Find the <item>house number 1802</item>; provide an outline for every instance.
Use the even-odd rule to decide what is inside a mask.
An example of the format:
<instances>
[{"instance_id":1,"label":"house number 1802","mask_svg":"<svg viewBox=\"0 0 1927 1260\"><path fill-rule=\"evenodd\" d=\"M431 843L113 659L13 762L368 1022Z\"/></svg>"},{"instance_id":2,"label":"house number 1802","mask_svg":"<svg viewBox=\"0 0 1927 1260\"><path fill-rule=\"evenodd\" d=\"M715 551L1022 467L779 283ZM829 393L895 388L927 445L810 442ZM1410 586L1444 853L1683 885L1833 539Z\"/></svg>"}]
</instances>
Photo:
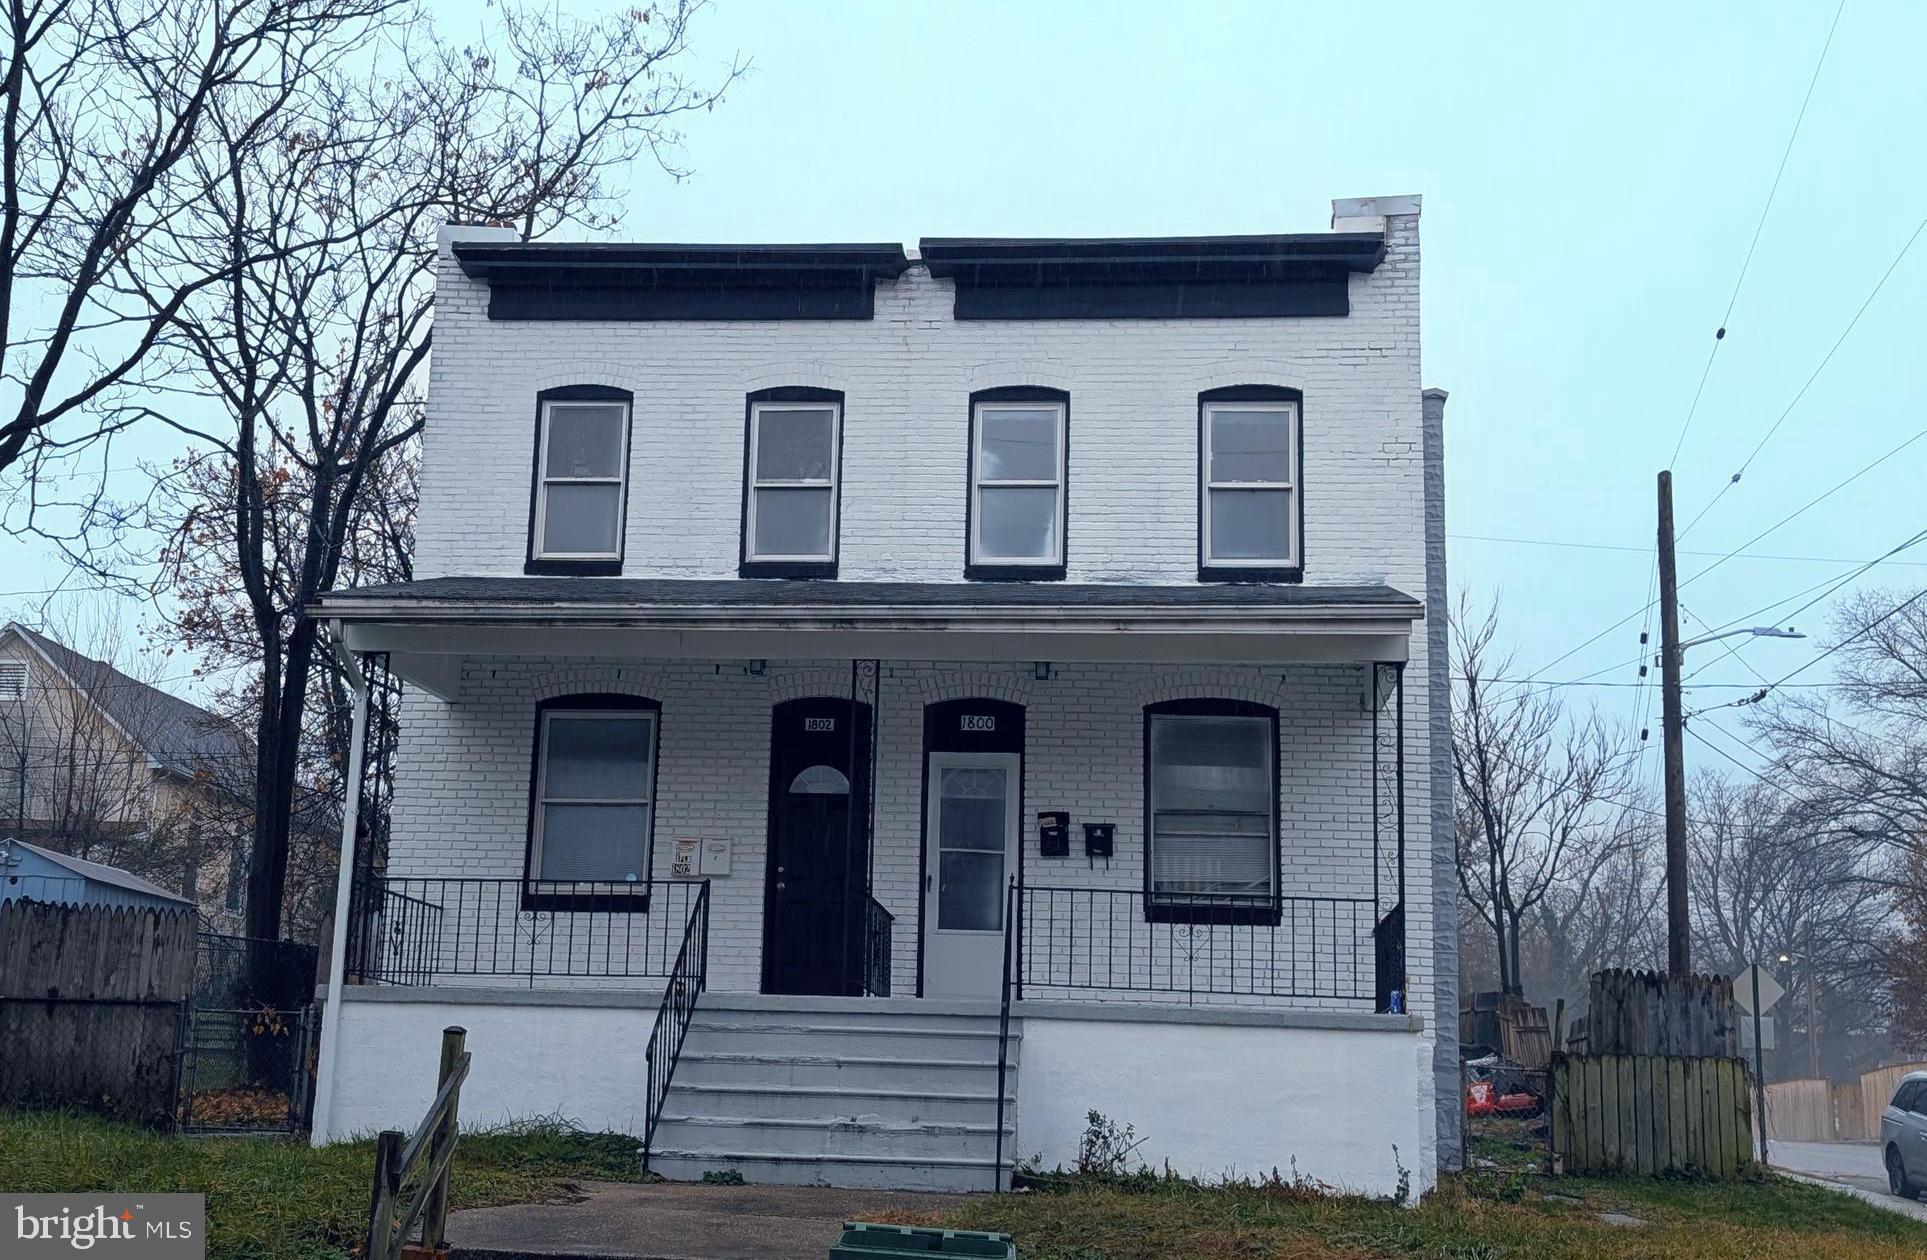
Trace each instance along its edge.
<instances>
[{"instance_id":1,"label":"house number 1802","mask_svg":"<svg viewBox=\"0 0 1927 1260\"><path fill-rule=\"evenodd\" d=\"M960 715L960 730L968 732L991 732L995 730L995 715L966 715Z\"/></svg>"},{"instance_id":2,"label":"house number 1802","mask_svg":"<svg viewBox=\"0 0 1927 1260\"><path fill-rule=\"evenodd\" d=\"M805 732L830 732L835 730L836 723L834 717L805 717L803 725Z\"/></svg>"}]
</instances>

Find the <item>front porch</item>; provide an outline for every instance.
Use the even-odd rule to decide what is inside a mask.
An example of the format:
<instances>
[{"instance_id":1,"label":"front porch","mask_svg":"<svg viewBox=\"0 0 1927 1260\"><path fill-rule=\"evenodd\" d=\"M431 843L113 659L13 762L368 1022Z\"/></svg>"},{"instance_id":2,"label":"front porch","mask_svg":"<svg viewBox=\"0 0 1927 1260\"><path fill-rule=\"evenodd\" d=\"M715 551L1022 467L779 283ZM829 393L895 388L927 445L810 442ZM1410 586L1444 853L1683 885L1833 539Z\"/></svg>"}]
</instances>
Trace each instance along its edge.
<instances>
[{"instance_id":1,"label":"front porch","mask_svg":"<svg viewBox=\"0 0 1927 1260\"><path fill-rule=\"evenodd\" d=\"M904 1167L835 1146L857 1116L881 1152L934 1110L971 1110L994 1172L1011 1164L1019 1110L1058 1147L1094 1097L1139 1110L1163 1106L1145 1065L1211 1058L1228 1079L1331 1057L1377 1064L1397 1115L1427 1108L1407 996L1405 633L1417 607L1398 593L1239 592L1162 609L1052 591L1050 604L957 606L890 605L887 624L864 625L871 604L797 610L790 585L775 605L719 611L645 605L591 624L535 624L527 608L373 608L342 619L342 644L382 696L387 671L409 683L394 721L377 711L363 719L371 792L390 782L343 882L333 1047L324 1047L321 1135L367 1115L344 1066L433 1019L526 1025L558 1104L565 1113L619 1111L665 1166L692 1173L706 1159L850 1185L846 1177L923 1178L930 1168L981 1169L975 1144ZM1022 1044L1042 1028L1053 1062L1020 1077L1052 1079L1062 1055L1088 1066L1142 1042L1143 1061L1018 1103ZM1187 1088L1166 1127L1175 1143L1211 1149L1191 1120L1240 1124L1240 1104L1203 1103ZM613 1061L633 1057L622 1089L603 1083ZM724 1045L772 1039L745 1057Z\"/></svg>"}]
</instances>

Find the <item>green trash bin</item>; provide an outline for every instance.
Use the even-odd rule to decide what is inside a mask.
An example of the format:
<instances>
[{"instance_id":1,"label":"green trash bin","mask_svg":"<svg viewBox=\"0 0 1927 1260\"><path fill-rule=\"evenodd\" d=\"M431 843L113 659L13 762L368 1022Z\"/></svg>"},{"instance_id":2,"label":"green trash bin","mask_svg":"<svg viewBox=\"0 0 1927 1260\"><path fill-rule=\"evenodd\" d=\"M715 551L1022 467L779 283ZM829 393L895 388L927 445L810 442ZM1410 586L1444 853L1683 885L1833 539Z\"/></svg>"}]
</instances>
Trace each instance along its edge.
<instances>
[{"instance_id":1,"label":"green trash bin","mask_svg":"<svg viewBox=\"0 0 1927 1260\"><path fill-rule=\"evenodd\" d=\"M968 1257L995 1260L1016 1260L1017 1250L1011 1237L1005 1234L859 1222L845 1222L840 1240L829 1249L829 1260L890 1260L901 1257Z\"/></svg>"}]
</instances>

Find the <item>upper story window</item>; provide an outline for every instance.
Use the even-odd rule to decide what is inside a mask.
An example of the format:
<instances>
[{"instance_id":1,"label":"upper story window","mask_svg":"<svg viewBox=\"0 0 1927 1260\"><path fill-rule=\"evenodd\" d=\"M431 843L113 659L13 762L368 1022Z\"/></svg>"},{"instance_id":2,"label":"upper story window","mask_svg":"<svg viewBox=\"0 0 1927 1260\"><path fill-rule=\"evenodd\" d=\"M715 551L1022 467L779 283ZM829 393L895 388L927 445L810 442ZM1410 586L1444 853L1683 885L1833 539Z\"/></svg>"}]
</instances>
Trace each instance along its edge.
<instances>
[{"instance_id":1,"label":"upper story window","mask_svg":"<svg viewBox=\"0 0 1927 1260\"><path fill-rule=\"evenodd\" d=\"M1146 886L1148 914L1157 920L1206 922L1278 922L1278 779L1276 710L1238 701L1186 700L1149 706L1145 711Z\"/></svg>"},{"instance_id":2,"label":"upper story window","mask_svg":"<svg viewBox=\"0 0 1927 1260\"><path fill-rule=\"evenodd\" d=\"M605 387L577 386L545 391L539 399L535 479L528 572L619 573L622 557L632 403L629 393Z\"/></svg>"},{"instance_id":3,"label":"upper story window","mask_svg":"<svg viewBox=\"0 0 1927 1260\"><path fill-rule=\"evenodd\" d=\"M660 711L655 702L632 697L591 695L549 701L538 707L537 753L527 872L537 894L604 897L646 893L649 878L657 743Z\"/></svg>"},{"instance_id":4,"label":"upper story window","mask_svg":"<svg viewBox=\"0 0 1927 1260\"><path fill-rule=\"evenodd\" d=\"M967 576L977 578L1062 579L1066 566L1068 395L1061 391L1028 387L1011 387L972 394Z\"/></svg>"},{"instance_id":5,"label":"upper story window","mask_svg":"<svg viewBox=\"0 0 1927 1260\"><path fill-rule=\"evenodd\" d=\"M839 532L842 394L831 390L791 387L750 394L748 405L741 571L744 576L830 577L835 575Z\"/></svg>"},{"instance_id":6,"label":"upper story window","mask_svg":"<svg viewBox=\"0 0 1927 1260\"><path fill-rule=\"evenodd\" d=\"M1200 397L1200 578L1208 579L1295 581L1302 579L1302 502L1300 478L1301 396L1297 390L1267 386L1245 386L1213 391Z\"/></svg>"}]
</instances>

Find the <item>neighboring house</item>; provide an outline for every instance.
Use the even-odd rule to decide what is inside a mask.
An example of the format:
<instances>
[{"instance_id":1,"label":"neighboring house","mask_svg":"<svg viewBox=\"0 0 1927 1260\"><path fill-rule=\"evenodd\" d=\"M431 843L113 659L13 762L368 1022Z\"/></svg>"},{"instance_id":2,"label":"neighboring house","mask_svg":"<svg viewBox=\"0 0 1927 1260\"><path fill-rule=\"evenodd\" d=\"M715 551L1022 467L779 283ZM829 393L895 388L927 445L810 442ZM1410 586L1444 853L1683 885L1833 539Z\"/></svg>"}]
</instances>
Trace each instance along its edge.
<instances>
[{"instance_id":1,"label":"neighboring house","mask_svg":"<svg viewBox=\"0 0 1927 1260\"><path fill-rule=\"evenodd\" d=\"M33 841L40 851L133 870L144 880L178 890L214 927L238 931L243 894L249 793L242 788L252 773L252 745L232 722L62 644L45 634L14 622L0 629L0 835Z\"/></svg>"},{"instance_id":2,"label":"neighboring house","mask_svg":"<svg viewBox=\"0 0 1927 1260\"><path fill-rule=\"evenodd\" d=\"M1420 389L1418 198L1336 203L1331 234L1102 240L925 240L914 255L893 246L524 245L498 229L450 229L441 258L414 582L327 594L316 605L350 655L406 681L387 852L363 856L376 877L344 888L317 1103L317 1141L420 1121L442 1027L464 1025L474 1057L462 1114L477 1125L545 1113L647 1136L651 1167L679 1179L729 1167L753 1181L984 1188L1017 1156L1072 1163L1090 1111L1137 1130L1142 1159L1197 1177L1282 1171L1376 1194L1432 1186L1441 1147L1457 1148L1456 959L1443 656L1442 393Z\"/></svg>"},{"instance_id":3,"label":"neighboring house","mask_svg":"<svg viewBox=\"0 0 1927 1260\"><path fill-rule=\"evenodd\" d=\"M0 902L22 899L61 903L161 909L166 910L197 909L192 901L131 873L112 866L77 858L20 840L0 836Z\"/></svg>"}]
</instances>

